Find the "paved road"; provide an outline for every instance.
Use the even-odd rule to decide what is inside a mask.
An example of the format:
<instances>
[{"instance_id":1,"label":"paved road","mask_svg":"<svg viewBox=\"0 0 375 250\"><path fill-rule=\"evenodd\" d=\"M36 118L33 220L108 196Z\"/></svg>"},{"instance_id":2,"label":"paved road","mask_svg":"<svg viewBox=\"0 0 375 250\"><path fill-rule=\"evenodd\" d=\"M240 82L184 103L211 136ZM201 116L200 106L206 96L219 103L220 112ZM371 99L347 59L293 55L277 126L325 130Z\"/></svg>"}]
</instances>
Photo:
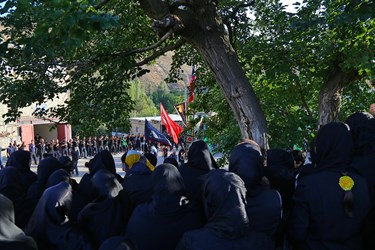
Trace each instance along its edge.
<instances>
[{"instance_id":1,"label":"paved road","mask_svg":"<svg viewBox=\"0 0 375 250\"><path fill-rule=\"evenodd\" d=\"M88 173L88 169L85 167L85 163L89 161L92 157L91 158L83 159L84 158L79 159L78 163L78 167L79 175L77 176L74 174L72 174L72 178L76 179L79 182L82 176L86 173ZM121 153L119 154L113 154L113 157L115 162L116 168L116 172L123 177L125 174L123 170L122 169L121 158L122 154ZM161 164L163 161L163 157L161 156L161 152L159 152L158 160L158 164ZM35 172L36 172L37 168L37 165L32 164L31 166L31 170Z\"/></svg>"}]
</instances>

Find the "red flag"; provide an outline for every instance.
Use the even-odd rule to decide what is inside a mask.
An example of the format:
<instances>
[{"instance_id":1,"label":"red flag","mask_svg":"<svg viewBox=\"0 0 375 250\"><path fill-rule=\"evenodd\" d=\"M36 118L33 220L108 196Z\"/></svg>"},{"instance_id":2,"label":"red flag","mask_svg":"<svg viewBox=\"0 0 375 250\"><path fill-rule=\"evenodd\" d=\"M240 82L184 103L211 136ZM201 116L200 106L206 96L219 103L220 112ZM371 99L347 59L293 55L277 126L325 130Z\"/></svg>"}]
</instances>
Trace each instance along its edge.
<instances>
[{"instance_id":1,"label":"red flag","mask_svg":"<svg viewBox=\"0 0 375 250\"><path fill-rule=\"evenodd\" d=\"M192 73L190 81L189 92L189 103L193 102L194 98L194 93L196 82L196 66L192 66Z\"/></svg>"},{"instance_id":2,"label":"red flag","mask_svg":"<svg viewBox=\"0 0 375 250\"><path fill-rule=\"evenodd\" d=\"M182 132L183 128L177 124L177 123L172 120L164 108L161 102L160 104L161 120L162 124L166 126L167 131L172 137L175 144L178 144L178 138L180 133Z\"/></svg>"}]
</instances>

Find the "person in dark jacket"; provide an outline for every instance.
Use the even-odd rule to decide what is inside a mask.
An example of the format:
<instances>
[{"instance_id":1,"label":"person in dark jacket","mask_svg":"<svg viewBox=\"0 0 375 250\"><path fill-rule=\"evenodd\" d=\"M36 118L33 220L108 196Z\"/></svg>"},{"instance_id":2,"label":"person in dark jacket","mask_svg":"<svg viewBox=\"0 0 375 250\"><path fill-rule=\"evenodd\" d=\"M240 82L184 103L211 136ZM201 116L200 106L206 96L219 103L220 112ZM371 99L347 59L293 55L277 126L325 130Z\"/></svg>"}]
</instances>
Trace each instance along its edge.
<instances>
[{"instance_id":1,"label":"person in dark jacket","mask_svg":"<svg viewBox=\"0 0 375 250\"><path fill-rule=\"evenodd\" d=\"M293 205L289 223L289 235L296 245L297 249L332 249L349 250L361 249L361 239L360 234L362 225L370 209L370 202L368 186L364 178L354 173L348 171L352 159L353 145L349 128L346 124L340 123L330 123L320 128L317 134L315 145L315 159L316 167L313 173L300 179L293 198Z\"/></svg>"},{"instance_id":2,"label":"person in dark jacket","mask_svg":"<svg viewBox=\"0 0 375 250\"><path fill-rule=\"evenodd\" d=\"M116 166L112 154L107 150L103 150L96 154L94 158L89 161L86 166L88 167L89 173L84 174L81 179L79 183L77 193L73 198L72 205L70 212L69 217L71 221L77 221L78 214L82 209L85 206L89 203L94 200L92 184L92 179L96 172L102 169L105 169L115 175L117 180L121 183L122 181L122 177L116 173Z\"/></svg>"},{"instance_id":3,"label":"person in dark jacket","mask_svg":"<svg viewBox=\"0 0 375 250\"><path fill-rule=\"evenodd\" d=\"M95 200L94 201L85 206L79 214L78 217L78 224L85 233L87 237L93 244L96 249L107 239L114 236L123 234L128 220L130 216L130 202L125 195L126 193L122 191L123 187L118 181L115 175L107 170L101 169L96 172L92 179L93 188Z\"/></svg>"},{"instance_id":4,"label":"person in dark jacket","mask_svg":"<svg viewBox=\"0 0 375 250\"><path fill-rule=\"evenodd\" d=\"M272 242L281 219L282 213L282 203L280 195L276 190L270 188L269 184L268 184L263 181L264 175L264 162L260 148L253 140L245 140L234 147L230 154L229 161L229 171L236 173L244 182L247 190L246 197L247 204L246 209L250 221L250 225L254 231L264 233L268 235Z\"/></svg>"},{"instance_id":5,"label":"person in dark jacket","mask_svg":"<svg viewBox=\"0 0 375 250\"><path fill-rule=\"evenodd\" d=\"M182 164L179 169L184 181L189 198L193 199L198 202L201 202L202 192L202 187L206 174L212 170L219 169L219 167L210 151L209 147L203 140L199 140L192 143L189 148L188 153L187 159L187 163Z\"/></svg>"},{"instance_id":6,"label":"person in dark jacket","mask_svg":"<svg viewBox=\"0 0 375 250\"><path fill-rule=\"evenodd\" d=\"M267 166L265 169L265 174L270 182L271 186L275 189L281 194L284 214L288 214L290 210L292 202L292 197L294 192L295 182L295 173L293 167L294 163L292 154L287 151L283 149L275 148L267 151Z\"/></svg>"},{"instance_id":7,"label":"person in dark jacket","mask_svg":"<svg viewBox=\"0 0 375 250\"><path fill-rule=\"evenodd\" d=\"M294 193L295 187L295 177L294 162L293 157L291 153L283 149L276 148L268 150L267 155L267 167L263 169L265 169L265 174L268 179L270 183L272 188L276 189L280 193L282 200L282 207L283 215L282 220L278 229L276 233L275 238L276 246L279 247L282 245L287 245L288 243L286 236L287 230L287 224L292 204L292 198Z\"/></svg>"},{"instance_id":8,"label":"person in dark jacket","mask_svg":"<svg viewBox=\"0 0 375 250\"><path fill-rule=\"evenodd\" d=\"M30 152L21 150L18 150L13 153L8 160L6 164L6 166L11 166L15 168L21 173L22 185L26 191L29 187L30 187L30 185L36 181L37 181L37 176L30 168L31 162L30 164L31 157Z\"/></svg>"},{"instance_id":9,"label":"person in dark jacket","mask_svg":"<svg viewBox=\"0 0 375 250\"><path fill-rule=\"evenodd\" d=\"M151 175L155 168L155 166L150 163L146 157L139 152L135 150L128 150L125 160L125 170L126 174L123 182L122 182L125 192L127 192L131 201L133 208L142 203L150 201L153 192L152 181L152 177Z\"/></svg>"},{"instance_id":10,"label":"person in dark jacket","mask_svg":"<svg viewBox=\"0 0 375 250\"><path fill-rule=\"evenodd\" d=\"M48 185L37 205L25 229L25 233L33 237L36 241L39 249L53 250L58 249L64 250L69 249L91 249L90 245L84 238L80 232L71 225L68 218L68 213L71 205L72 197L72 189L69 183L70 175L65 170L61 169L54 172L47 181Z\"/></svg>"},{"instance_id":11,"label":"person in dark jacket","mask_svg":"<svg viewBox=\"0 0 375 250\"><path fill-rule=\"evenodd\" d=\"M206 215L208 222L203 228L186 232L183 236L176 249L179 250L212 250L216 249L225 250L235 249L242 250L248 249L261 250L271 249L269 238L263 234L252 231L246 211L246 190L245 185L239 176L231 172L220 169L209 172L203 186L204 204Z\"/></svg>"},{"instance_id":12,"label":"person in dark jacket","mask_svg":"<svg viewBox=\"0 0 375 250\"><path fill-rule=\"evenodd\" d=\"M51 157L47 157L40 161L38 166L37 169L37 181L32 184L28 190L28 197L33 199L36 203L43 193L46 187L47 182L50 175L55 171L62 168L61 164L60 163L57 158Z\"/></svg>"},{"instance_id":13,"label":"person in dark jacket","mask_svg":"<svg viewBox=\"0 0 375 250\"><path fill-rule=\"evenodd\" d=\"M123 236L116 236L112 237L103 242L100 247L99 250L137 250L134 245L133 243L128 240Z\"/></svg>"},{"instance_id":14,"label":"person in dark jacket","mask_svg":"<svg viewBox=\"0 0 375 250\"><path fill-rule=\"evenodd\" d=\"M47 186L46 187L49 176L57 170L62 168L59 162L56 158L52 157L48 157L41 160L38 165L37 170L37 181L31 184L27 192L25 200L23 207L27 207L27 209L23 209L22 222L23 224L21 228L24 228L34 210L35 207ZM17 222L19 220L16 218Z\"/></svg>"},{"instance_id":15,"label":"person in dark jacket","mask_svg":"<svg viewBox=\"0 0 375 250\"><path fill-rule=\"evenodd\" d=\"M16 221L15 222L17 226L23 230L25 225L26 225L29 218L29 214L27 209L25 209L25 204L27 200L26 197L26 192L25 188L22 184L22 177L20 172L16 168L8 166L0 170L0 193L7 197L13 202L15 214Z\"/></svg>"},{"instance_id":16,"label":"person in dark jacket","mask_svg":"<svg viewBox=\"0 0 375 250\"><path fill-rule=\"evenodd\" d=\"M172 157L168 157L164 159L163 163L169 163L173 165L177 168L179 168L179 165L176 159Z\"/></svg>"},{"instance_id":17,"label":"person in dark jacket","mask_svg":"<svg viewBox=\"0 0 375 250\"><path fill-rule=\"evenodd\" d=\"M32 237L26 236L24 232L20 228L15 225L14 211L12 201L0 193L0 249L9 250L13 249L22 250L34 250L38 249L36 244Z\"/></svg>"},{"instance_id":18,"label":"person in dark jacket","mask_svg":"<svg viewBox=\"0 0 375 250\"><path fill-rule=\"evenodd\" d=\"M170 250L175 249L184 232L202 227L203 225L203 215L193 202L189 202L185 196L185 192L183 180L177 168L170 164L161 164L155 170L152 175L153 189L154 191L150 202L138 205L135 209L129 221L125 235L127 239L134 243L136 249L141 250L157 249Z\"/></svg>"},{"instance_id":19,"label":"person in dark jacket","mask_svg":"<svg viewBox=\"0 0 375 250\"><path fill-rule=\"evenodd\" d=\"M368 184L369 184L372 203L372 208L371 212L366 220L365 226L364 245L364 249L373 249L375 244L375 169L375 118L370 113L364 112L356 112L348 117L345 121L349 126L351 131L354 148L353 160L351 165L353 169L366 179Z\"/></svg>"},{"instance_id":20,"label":"person in dark jacket","mask_svg":"<svg viewBox=\"0 0 375 250\"><path fill-rule=\"evenodd\" d=\"M375 166L374 168L375 160L375 118L371 114L364 112L356 112L348 117L345 121L349 126L352 134L353 144L354 149L353 154L352 167L361 175L366 178L375 196Z\"/></svg>"}]
</instances>

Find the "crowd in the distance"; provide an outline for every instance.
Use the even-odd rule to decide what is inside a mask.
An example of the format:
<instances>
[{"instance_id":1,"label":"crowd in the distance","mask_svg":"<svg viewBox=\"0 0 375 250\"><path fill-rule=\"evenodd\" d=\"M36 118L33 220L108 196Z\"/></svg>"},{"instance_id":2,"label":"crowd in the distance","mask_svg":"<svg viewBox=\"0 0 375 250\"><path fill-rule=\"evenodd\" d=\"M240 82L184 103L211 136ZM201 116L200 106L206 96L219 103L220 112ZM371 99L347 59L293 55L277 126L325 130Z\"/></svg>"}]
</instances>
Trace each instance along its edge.
<instances>
[{"instance_id":1,"label":"crowd in the distance","mask_svg":"<svg viewBox=\"0 0 375 250\"><path fill-rule=\"evenodd\" d=\"M291 249L335 249L340 250L373 249L375 237L375 212L374 208L375 194L375 118L367 112L358 112L348 117L344 123L330 123L321 127L311 145L309 162L305 158L305 152L297 150L291 152L283 149L271 149L265 152L253 140L243 139L231 150L227 171L219 167L205 141L195 141L189 147L186 160L180 163L173 157L166 157L163 164L157 164L157 155L150 153L142 153L136 148L129 148L122 158L125 177L118 175L111 151L105 150L97 153L87 164L89 171L78 183L70 177L73 161L68 157L46 157L39 162L36 174L30 171L30 152L20 150L12 153L5 168L0 171L0 249L137 249L141 250L162 249L196 250L217 249Z\"/></svg>"}]
</instances>

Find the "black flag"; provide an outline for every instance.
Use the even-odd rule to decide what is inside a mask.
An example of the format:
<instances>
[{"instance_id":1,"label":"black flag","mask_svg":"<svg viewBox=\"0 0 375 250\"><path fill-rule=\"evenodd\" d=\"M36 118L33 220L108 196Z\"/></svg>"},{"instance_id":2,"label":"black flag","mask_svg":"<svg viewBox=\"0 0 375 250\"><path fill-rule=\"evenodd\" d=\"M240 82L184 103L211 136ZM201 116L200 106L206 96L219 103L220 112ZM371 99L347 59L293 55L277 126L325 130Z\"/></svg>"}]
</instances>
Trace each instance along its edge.
<instances>
[{"instance_id":1,"label":"black flag","mask_svg":"<svg viewBox=\"0 0 375 250\"><path fill-rule=\"evenodd\" d=\"M166 136L159 131L146 120L148 119L145 119L145 128L144 133L146 140L148 140L158 142L163 145L171 146L171 145L170 141L166 138Z\"/></svg>"}]
</instances>

